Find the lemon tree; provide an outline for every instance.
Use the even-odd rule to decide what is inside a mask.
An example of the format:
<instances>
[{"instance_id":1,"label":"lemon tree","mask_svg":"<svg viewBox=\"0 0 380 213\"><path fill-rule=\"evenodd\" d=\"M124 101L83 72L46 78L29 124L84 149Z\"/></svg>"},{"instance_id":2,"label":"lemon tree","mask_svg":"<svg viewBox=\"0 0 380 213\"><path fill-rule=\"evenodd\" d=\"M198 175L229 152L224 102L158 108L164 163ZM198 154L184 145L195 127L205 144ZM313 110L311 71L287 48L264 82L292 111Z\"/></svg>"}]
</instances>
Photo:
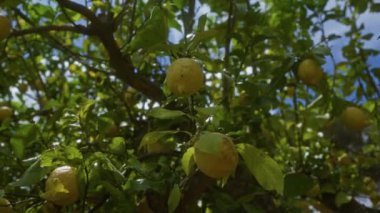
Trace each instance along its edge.
<instances>
[{"instance_id":1,"label":"lemon tree","mask_svg":"<svg viewBox=\"0 0 380 213\"><path fill-rule=\"evenodd\" d=\"M373 27L379 19L380 5L375 0L345 1L316 0L312 1L278 0L253 1L239 0L178 0L144 1L60 0L40 1L0 0L0 212L167 212L171 213L196 212L378 212L380 208L379 176L380 136L380 69L377 31Z\"/></svg>"}]
</instances>

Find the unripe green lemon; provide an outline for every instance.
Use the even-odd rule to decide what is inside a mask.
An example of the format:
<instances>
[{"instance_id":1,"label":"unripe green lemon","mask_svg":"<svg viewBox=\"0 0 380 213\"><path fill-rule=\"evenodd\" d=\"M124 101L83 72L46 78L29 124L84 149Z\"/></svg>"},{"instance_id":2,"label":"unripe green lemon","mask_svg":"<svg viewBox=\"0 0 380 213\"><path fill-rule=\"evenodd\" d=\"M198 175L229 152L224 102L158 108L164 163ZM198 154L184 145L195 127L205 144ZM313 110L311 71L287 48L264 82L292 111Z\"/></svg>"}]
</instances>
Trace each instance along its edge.
<instances>
[{"instance_id":1,"label":"unripe green lemon","mask_svg":"<svg viewBox=\"0 0 380 213\"><path fill-rule=\"evenodd\" d=\"M368 118L364 111L356 107L350 106L352 107L347 107L343 112L341 116L344 125L350 129L355 130L361 130L367 126L368 124Z\"/></svg>"},{"instance_id":2,"label":"unripe green lemon","mask_svg":"<svg viewBox=\"0 0 380 213\"><path fill-rule=\"evenodd\" d=\"M11 24L7 17L3 16L0 16L0 41L6 38L10 35L11 29Z\"/></svg>"},{"instance_id":3,"label":"unripe green lemon","mask_svg":"<svg viewBox=\"0 0 380 213\"><path fill-rule=\"evenodd\" d=\"M176 60L169 66L168 71L166 77L166 83L168 88L174 95L181 96L188 96L193 94L199 91L203 87L204 83L204 76L202 70L200 66L197 62L190 58L181 58Z\"/></svg>"},{"instance_id":4,"label":"unripe green lemon","mask_svg":"<svg viewBox=\"0 0 380 213\"><path fill-rule=\"evenodd\" d=\"M227 177L232 174L235 170L238 164L239 159L237 151L232 140L228 137L222 134L218 133L208 133L204 135L201 135L199 139L195 143L194 148L194 159L197 166L200 170L202 172L208 176L214 178L222 178ZM212 152L207 152L204 147L212 147L217 148Z\"/></svg>"},{"instance_id":5,"label":"unripe green lemon","mask_svg":"<svg viewBox=\"0 0 380 213\"><path fill-rule=\"evenodd\" d=\"M79 198L79 188L76 169L69 166L62 166L55 169L50 175L47 180L45 184L45 191L44 198L49 201L57 205L62 206L70 205L76 202Z\"/></svg>"},{"instance_id":6,"label":"unripe green lemon","mask_svg":"<svg viewBox=\"0 0 380 213\"><path fill-rule=\"evenodd\" d=\"M312 59L305 59L299 64L297 72L298 78L306 84L309 85L316 85L322 80L323 76L323 72L321 67L318 63L318 62Z\"/></svg>"}]
</instances>

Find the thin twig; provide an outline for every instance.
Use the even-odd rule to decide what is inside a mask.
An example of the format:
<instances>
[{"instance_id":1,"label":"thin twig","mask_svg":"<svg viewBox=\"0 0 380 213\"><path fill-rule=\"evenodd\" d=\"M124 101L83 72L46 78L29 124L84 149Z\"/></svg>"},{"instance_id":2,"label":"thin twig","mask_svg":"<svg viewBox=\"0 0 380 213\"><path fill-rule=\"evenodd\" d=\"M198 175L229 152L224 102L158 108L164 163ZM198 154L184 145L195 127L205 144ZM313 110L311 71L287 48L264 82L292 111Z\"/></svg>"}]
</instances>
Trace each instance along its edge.
<instances>
[{"instance_id":1,"label":"thin twig","mask_svg":"<svg viewBox=\"0 0 380 213\"><path fill-rule=\"evenodd\" d=\"M298 101L297 91L297 87L295 87L294 90L295 90L293 96L294 115L295 117L295 127L297 138L297 143L299 158L299 168L302 168L303 162L302 143L303 145L303 134L300 127L299 129L297 126L299 125L300 120L299 116Z\"/></svg>"},{"instance_id":2,"label":"thin twig","mask_svg":"<svg viewBox=\"0 0 380 213\"><path fill-rule=\"evenodd\" d=\"M230 107L230 103L231 84L230 80L231 76L226 76L229 69L230 50L231 40L231 35L233 30L234 20L233 22L234 16L233 14L234 10L234 4L233 0L229 0L229 9L228 14L227 27L225 43L224 50L225 48L224 65L224 69L226 73L225 72L222 76L223 94L223 99L222 101L224 106L227 111L229 111Z\"/></svg>"}]
</instances>

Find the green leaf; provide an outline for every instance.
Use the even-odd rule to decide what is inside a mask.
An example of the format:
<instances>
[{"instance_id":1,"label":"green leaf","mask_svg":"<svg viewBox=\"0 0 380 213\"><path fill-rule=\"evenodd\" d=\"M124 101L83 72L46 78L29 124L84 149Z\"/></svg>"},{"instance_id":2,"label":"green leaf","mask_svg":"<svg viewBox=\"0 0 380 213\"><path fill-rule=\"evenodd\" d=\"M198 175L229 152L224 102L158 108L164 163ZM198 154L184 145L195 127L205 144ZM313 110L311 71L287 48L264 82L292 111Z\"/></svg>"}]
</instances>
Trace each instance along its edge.
<instances>
[{"instance_id":1,"label":"green leaf","mask_svg":"<svg viewBox=\"0 0 380 213\"><path fill-rule=\"evenodd\" d=\"M75 163L80 163L83 159L83 157L81 153L76 147L70 146L65 146L55 149L45 150L41 155L41 167L53 167L59 165L67 164L68 162Z\"/></svg>"},{"instance_id":2,"label":"green leaf","mask_svg":"<svg viewBox=\"0 0 380 213\"><path fill-rule=\"evenodd\" d=\"M17 158L22 159L24 155L25 149L24 140L21 140L23 139L13 137L12 139L11 137L10 143L13 150Z\"/></svg>"},{"instance_id":3,"label":"green leaf","mask_svg":"<svg viewBox=\"0 0 380 213\"><path fill-rule=\"evenodd\" d=\"M197 31L199 32L203 32L206 24L207 18L207 14L203 14L205 15L200 16L198 20L198 24Z\"/></svg>"},{"instance_id":4,"label":"green leaf","mask_svg":"<svg viewBox=\"0 0 380 213\"><path fill-rule=\"evenodd\" d=\"M78 162L78 163L82 161L83 157L81 152L75 147L71 146L66 146L63 148L63 152L66 159L70 161L74 161Z\"/></svg>"},{"instance_id":5,"label":"green leaf","mask_svg":"<svg viewBox=\"0 0 380 213\"><path fill-rule=\"evenodd\" d=\"M178 110L170 110L162 108L155 108L151 110L149 114L151 116L158 119L172 119L180 117L185 115L187 114L183 112Z\"/></svg>"},{"instance_id":6,"label":"green leaf","mask_svg":"<svg viewBox=\"0 0 380 213\"><path fill-rule=\"evenodd\" d=\"M187 149L187 150L183 155L181 160L182 166L183 169L186 175L189 175L191 170L193 167L195 162L193 157L194 153L194 147L191 147Z\"/></svg>"},{"instance_id":7,"label":"green leaf","mask_svg":"<svg viewBox=\"0 0 380 213\"><path fill-rule=\"evenodd\" d=\"M344 204L350 202L352 198L353 197L349 195L344 192L341 192L341 191L337 193L335 198L335 202L338 207L339 207Z\"/></svg>"},{"instance_id":8,"label":"green leaf","mask_svg":"<svg viewBox=\"0 0 380 213\"><path fill-rule=\"evenodd\" d=\"M62 103L57 100L53 99L51 99L45 104L44 104L43 108L44 110L48 110L58 108L62 106Z\"/></svg>"},{"instance_id":9,"label":"green leaf","mask_svg":"<svg viewBox=\"0 0 380 213\"><path fill-rule=\"evenodd\" d=\"M329 55L331 52L329 48L325 46L319 46L315 47L312 51L315 55L321 55L319 56Z\"/></svg>"},{"instance_id":10,"label":"green leaf","mask_svg":"<svg viewBox=\"0 0 380 213\"><path fill-rule=\"evenodd\" d=\"M226 140L226 136L222 134L213 132L202 132L200 135L200 136L196 143L194 144L195 148L199 149L201 151L206 153L213 154L219 153L220 150L222 145L223 140Z\"/></svg>"},{"instance_id":11,"label":"green leaf","mask_svg":"<svg viewBox=\"0 0 380 213\"><path fill-rule=\"evenodd\" d=\"M18 128L15 135L12 137L10 142L13 150L15 153L16 157L21 158L19 159L23 158L25 149L27 146L32 144L37 141L36 140L38 132L38 127L34 124L25 124L18 127Z\"/></svg>"},{"instance_id":12,"label":"green leaf","mask_svg":"<svg viewBox=\"0 0 380 213\"><path fill-rule=\"evenodd\" d=\"M79 118L83 121L87 120L88 113L92 110L96 102L93 100L92 100L89 99L85 101L81 106L79 113Z\"/></svg>"},{"instance_id":13,"label":"green leaf","mask_svg":"<svg viewBox=\"0 0 380 213\"><path fill-rule=\"evenodd\" d=\"M7 0L3 1L0 1L0 6L4 8L10 8L15 7L23 1L21 0Z\"/></svg>"},{"instance_id":14,"label":"green leaf","mask_svg":"<svg viewBox=\"0 0 380 213\"><path fill-rule=\"evenodd\" d=\"M174 212L178 205L180 201L181 195L180 189L178 185L179 184L175 184L172 189L169 195L168 202L168 212L170 213Z\"/></svg>"},{"instance_id":15,"label":"green leaf","mask_svg":"<svg viewBox=\"0 0 380 213\"><path fill-rule=\"evenodd\" d=\"M182 9L186 3L186 1L184 0L173 0L173 4L179 8L180 9Z\"/></svg>"},{"instance_id":16,"label":"green leaf","mask_svg":"<svg viewBox=\"0 0 380 213\"><path fill-rule=\"evenodd\" d=\"M243 158L245 163L249 170L263 188L267 190L274 190L278 193L282 195L284 190L284 176L281 167L270 157L262 151L251 145L243 143L237 145L237 149Z\"/></svg>"},{"instance_id":17,"label":"green leaf","mask_svg":"<svg viewBox=\"0 0 380 213\"><path fill-rule=\"evenodd\" d=\"M375 12L379 13L380 11L380 3L376 3L374 1L371 5L370 11L373 12Z\"/></svg>"},{"instance_id":18,"label":"green leaf","mask_svg":"<svg viewBox=\"0 0 380 213\"><path fill-rule=\"evenodd\" d=\"M108 182L105 181L101 181L100 183L110 195L111 199L112 202L113 200L113 204L117 206L119 208L121 208L122 212L126 212L131 209L131 208L133 205L130 199L124 194L122 190Z\"/></svg>"},{"instance_id":19,"label":"green leaf","mask_svg":"<svg viewBox=\"0 0 380 213\"><path fill-rule=\"evenodd\" d=\"M112 141L109 146L110 151L115 154L123 154L125 151L125 139L122 137L114 137L112 140Z\"/></svg>"},{"instance_id":20,"label":"green leaf","mask_svg":"<svg viewBox=\"0 0 380 213\"><path fill-rule=\"evenodd\" d=\"M214 29L212 30L199 32L195 34L194 38L191 41L189 45L189 49L192 49L196 47L200 43L216 37L221 35L221 31L216 29Z\"/></svg>"},{"instance_id":21,"label":"green leaf","mask_svg":"<svg viewBox=\"0 0 380 213\"><path fill-rule=\"evenodd\" d=\"M150 132L146 134L145 134L140 143L139 149L140 147L140 149L146 145L151 144L153 144L157 142L162 138L165 136L172 134L176 134L178 132L176 131L152 131L154 132Z\"/></svg>"},{"instance_id":22,"label":"green leaf","mask_svg":"<svg viewBox=\"0 0 380 213\"><path fill-rule=\"evenodd\" d=\"M166 11L157 7L154 8L151 16L136 34L130 44L130 49L135 50L142 48L142 49L149 48L161 43L166 43L167 38L169 29L168 26L168 19Z\"/></svg>"},{"instance_id":23,"label":"green leaf","mask_svg":"<svg viewBox=\"0 0 380 213\"><path fill-rule=\"evenodd\" d=\"M206 107L208 108L201 107L197 107L195 108L196 110L200 115L208 117L216 114L218 110L222 109L220 108L222 107Z\"/></svg>"},{"instance_id":24,"label":"green leaf","mask_svg":"<svg viewBox=\"0 0 380 213\"><path fill-rule=\"evenodd\" d=\"M37 184L47 173L48 175L49 170L41 167L40 162L42 161L38 160L37 160L27 169L19 180L10 184L12 186L29 186Z\"/></svg>"},{"instance_id":25,"label":"green leaf","mask_svg":"<svg viewBox=\"0 0 380 213\"><path fill-rule=\"evenodd\" d=\"M313 179L312 179L304 174L296 173L294 174L290 174L285 177L284 190L284 195L287 196L295 196L304 195L312 188L314 184Z\"/></svg>"}]
</instances>

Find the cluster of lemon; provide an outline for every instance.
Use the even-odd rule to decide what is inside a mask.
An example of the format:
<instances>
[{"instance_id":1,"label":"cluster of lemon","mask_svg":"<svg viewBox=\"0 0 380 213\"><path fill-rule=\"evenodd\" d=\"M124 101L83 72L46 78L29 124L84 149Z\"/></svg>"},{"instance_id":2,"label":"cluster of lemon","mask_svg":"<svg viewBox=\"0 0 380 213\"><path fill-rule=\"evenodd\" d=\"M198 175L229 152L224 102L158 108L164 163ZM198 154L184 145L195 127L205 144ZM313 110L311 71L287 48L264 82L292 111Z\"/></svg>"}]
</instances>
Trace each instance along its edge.
<instances>
[{"instance_id":1,"label":"cluster of lemon","mask_svg":"<svg viewBox=\"0 0 380 213\"><path fill-rule=\"evenodd\" d=\"M320 65L316 60L310 58L302 60L299 65L297 71L297 75L299 79L307 85L311 86L315 86L319 84L323 78L324 74ZM361 109L355 106L349 106L343 110L341 116L341 120L344 125L349 129L359 131L365 128L369 123L368 117L365 112Z\"/></svg>"},{"instance_id":2,"label":"cluster of lemon","mask_svg":"<svg viewBox=\"0 0 380 213\"><path fill-rule=\"evenodd\" d=\"M233 142L229 137L220 133L214 132L198 136L194 144L194 159L199 170L208 176L214 178L222 178L230 176L235 170L238 164L239 157ZM166 77L166 84L171 93L177 96L189 96L198 92L204 85L205 78L200 65L194 60L190 58L179 58L170 65ZM217 150L210 151L201 148L204 147L217 147ZM155 149L162 150L156 146Z\"/></svg>"}]
</instances>

